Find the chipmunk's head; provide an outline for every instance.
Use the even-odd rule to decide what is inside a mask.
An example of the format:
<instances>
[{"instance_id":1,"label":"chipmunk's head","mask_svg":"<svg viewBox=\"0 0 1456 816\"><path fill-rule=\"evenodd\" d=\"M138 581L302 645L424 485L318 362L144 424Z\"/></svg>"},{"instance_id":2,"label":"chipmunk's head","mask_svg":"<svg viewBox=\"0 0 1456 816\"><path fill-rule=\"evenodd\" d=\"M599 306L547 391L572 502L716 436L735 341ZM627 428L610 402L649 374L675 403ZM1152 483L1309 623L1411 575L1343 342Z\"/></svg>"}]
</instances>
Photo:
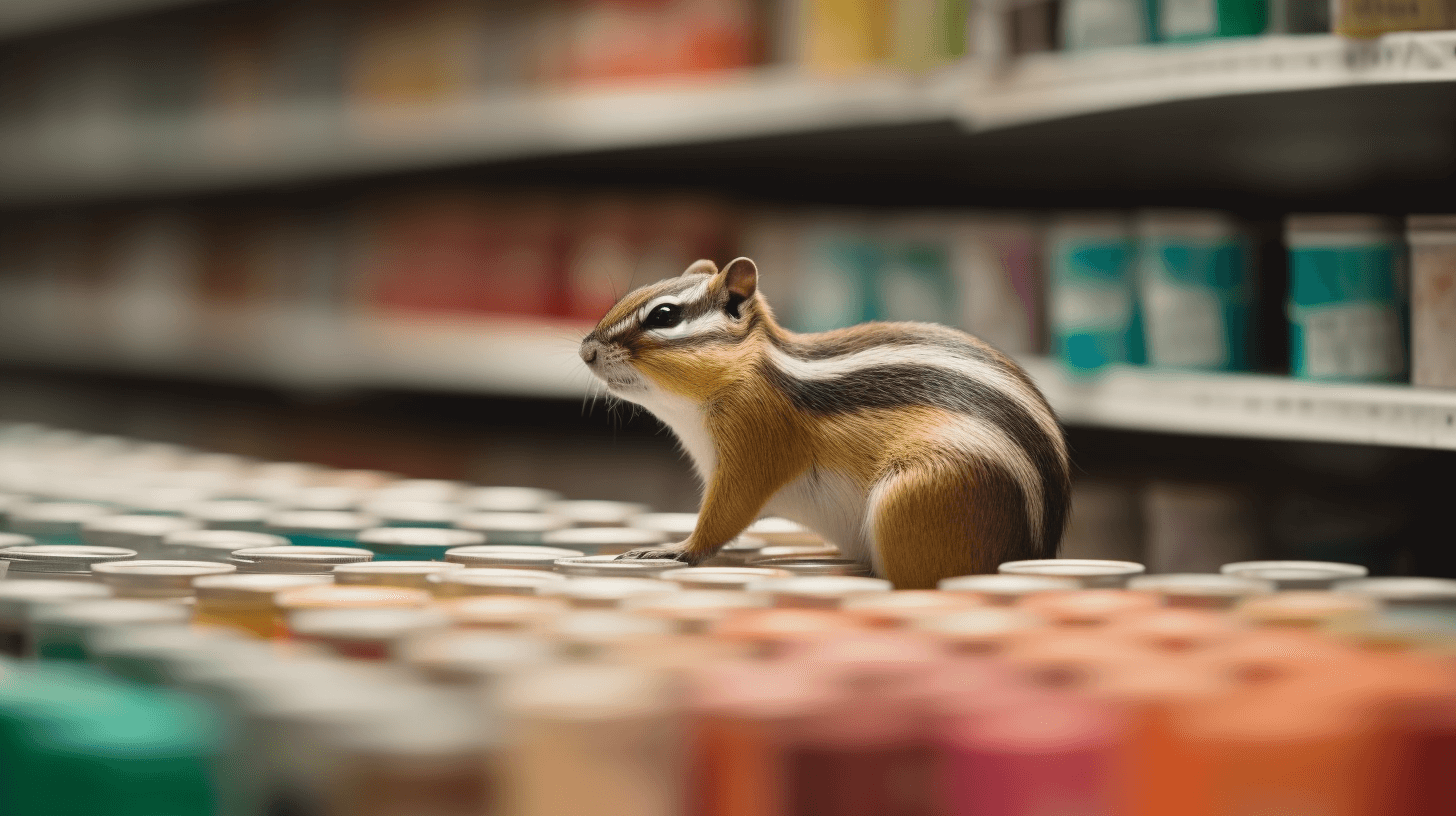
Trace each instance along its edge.
<instances>
[{"instance_id":1,"label":"chipmunk's head","mask_svg":"<svg viewBox=\"0 0 1456 816\"><path fill-rule=\"evenodd\" d=\"M773 318L758 292L758 271L751 259L737 258L720 271L712 261L698 260L679 276L642 287L624 296L581 343L580 357L614 395L637 403L651 402L653 394L665 392L697 401L707 400L718 389L745 375L757 343Z\"/></svg>"}]
</instances>

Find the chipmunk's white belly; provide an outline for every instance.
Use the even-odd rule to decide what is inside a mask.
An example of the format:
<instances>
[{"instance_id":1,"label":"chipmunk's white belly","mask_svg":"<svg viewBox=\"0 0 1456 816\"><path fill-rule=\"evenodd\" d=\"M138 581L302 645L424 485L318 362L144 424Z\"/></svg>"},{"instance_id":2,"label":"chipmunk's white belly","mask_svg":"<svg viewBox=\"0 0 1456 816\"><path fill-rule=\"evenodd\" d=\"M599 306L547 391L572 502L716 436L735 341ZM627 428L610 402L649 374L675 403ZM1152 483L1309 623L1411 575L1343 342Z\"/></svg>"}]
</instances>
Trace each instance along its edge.
<instances>
[{"instance_id":1,"label":"chipmunk's white belly","mask_svg":"<svg viewBox=\"0 0 1456 816\"><path fill-rule=\"evenodd\" d=\"M839 547L846 557L870 563L872 556L866 526L867 495L852 479L836 471L810 470L784 487L770 499L765 508L765 514L785 517L812 529Z\"/></svg>"}]
</instances>

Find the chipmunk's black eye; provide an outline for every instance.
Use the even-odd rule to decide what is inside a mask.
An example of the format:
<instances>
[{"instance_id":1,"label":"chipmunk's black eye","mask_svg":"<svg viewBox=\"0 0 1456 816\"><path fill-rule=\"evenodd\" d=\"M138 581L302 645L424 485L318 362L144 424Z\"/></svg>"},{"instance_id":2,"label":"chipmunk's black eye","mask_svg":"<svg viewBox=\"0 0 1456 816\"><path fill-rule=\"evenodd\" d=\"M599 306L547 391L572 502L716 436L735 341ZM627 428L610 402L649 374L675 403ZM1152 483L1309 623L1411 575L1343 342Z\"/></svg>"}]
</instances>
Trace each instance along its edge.
<instances>
[{"instance_id":1,"label":"chipmunk's black eye","mask_svg":"<svg viewBox=\"0 0 1456 816\"><path fill-rule=\"evenodd\" d=\"M643 321L643 327L649 329L669 328L677 326L682 321L682 310L679 304L663 303L653 308Z\"/></svg>"}]
</instances>

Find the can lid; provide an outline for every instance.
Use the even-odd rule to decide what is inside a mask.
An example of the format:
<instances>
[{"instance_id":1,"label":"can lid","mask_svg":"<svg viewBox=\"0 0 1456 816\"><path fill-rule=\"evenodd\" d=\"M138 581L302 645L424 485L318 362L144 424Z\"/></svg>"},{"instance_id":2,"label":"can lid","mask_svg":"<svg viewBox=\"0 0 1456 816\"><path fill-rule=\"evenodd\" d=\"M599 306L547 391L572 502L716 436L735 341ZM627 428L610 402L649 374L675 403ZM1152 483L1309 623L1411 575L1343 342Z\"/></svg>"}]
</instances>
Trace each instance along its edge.
<instances>
[{"instance_id":1,"label":"can lid","mask_svg":"<svg viewBox=\"0 0 1456 816\"><path fill-rule=\"evenodd\" d=\"M286 538L269 534L246 531L222 530L186 530L169 534L163 540L163 545L201 552L230 553L246 549L272 548L291 546Z\"/></svg>"},{"instance_id":2,"label":"can lid","mask_svg":"<svg viewBox=\"0 0 1456 816\"><path fill-rule=\"evenodd\" d=\"M80 601L35 609L33 619L38 623L85 629L117 627L144 624L181 623L191 618L191 611L187 606L175 603L122 599L101 599Z\"/></svg>"},{"instance_id":3,"label":"can lid","mask_svg":"<svg viewBox=\"0 0 1456 816\"><path fill-rule=\"evenodd\" d=\"M192 582L199 600L238 601L256 601L265 599L270 602L277 592L304 587L331 584L333 579L327 575L268 574L234 573L230 574L199 577Z\"/></svg>"},{"instance_id":4,"label":"can lid","mask_svg":"<svg viewBox=\"0 0 1456 816\"><path fill-rule=\"evenodd\" d=\"M563 558L555 561L555 571L570 576L649 576L658 575L666 571L680 569L683 562L672 559L620 559L614 555L598 555Z\"/></svg>"},{"instance_id":5,"label":"can lid","mask_svg":"<svg viewBox=\"0 0 1456 816\"><path fill-rule=\"evenodd\" d=\"M1088 578L1111 576L1130 576L1144 573L1146 569L1144 565L1135 562L1097 559L1059 559L1041 559L1004 562L998 566L998 572L1003 574L1040 575L1057 577Z\"/></svg>"},{"instance_id":6,"label":"can lid","mask_svg":"<svg viewBox=\"0 0 1456 816\"><path fill-rule=\"evenodd\" d=\"M1293 248L1301 246L1347 246L1374 243L1384 243L1398 241L1400 233L1396 222L1385 216L1366 214L1295 214L1286 217L1285 228L1286 242Z\"/></svg>"},{"instance_id":7,"label":"can lid","mask_svg":"<svg viewBox=\"0 0 1456 816\"><path fill-rule=\"evenodd\" d=\"M112 594L111 589L103 584L91 582L13 579L0 581L0 619L12 620L26 617L30 610L46 604L105 598Z\"/></svg>"},{"instance_id":8,"label":"can lid","mask_svg":"<svg viewBox=\"0 0 1456 816\"><path fill-rule=\"evenodd\" d=\"M426 583L428 587L443 595L535 595L543 585L567 581L565 576L545 571L502 568L463 568L427 576Z\"/></svg>"},{"instance_id":9,"label":"can lid","mask_svg":"<svg viewBox=\"0 0 1456 816\"><path fill-rule=\"evenodd\" d=\"M890 581L875 578L845 575L797 575L792 577L768 579L751 583L745 588L750 592L761 592L776 597L846 598L866 593L888 592L894 588Z\"/></svg>"},{"instance_id":10,"label":"can lid","mask_svg":"<svg viewBox=\"0 0 1456 816\"><path fill-rule=\"evenodd\" d=\"M698 513L647 513L635 516L628 520L628 526L636 528L654 530L665 534L672 538L679 539L685 538L693 532L697 525Z\"/></svg>"},{"instance_id":11,"label":"can lid","mask_svg":"<svg viewBox=\"0 0 1456 816\"><path fill-rule=\"evenodd\" d=\"M274 597L278 606L288 609L388 607L392 606L415 607L428 605L431 597L426 591L399 587L321 584L283 591Z\"/></svg>"},{"instance_id":12,"label":"can lid","mask_svg":"<svg viewBox=\"0 0 1456 816\"><path fill-rule=\"evenodd\" d=\"M10 561L10 573L23 572L46 573L85 573L95 564L136 558L137 553L131 549L85 545L42 545L13 546L0 549L0 560Z\"/></svg>"},{"instance_id":13,"label":"can lid","mask_svg":"<svg viewBox=\"0 0 1456 816\"><path fill-rule=\"evenodd\" d=\"M1332 582L1345 579L1362 578L1368 576L1368 569L1360 565L1336 562L1306 561L1251 561L1225 564L1219 569L1222 574L1273 582L1283 588Z\"/></svg>"},{"instance_id":14,"label":"can lid","mask_svg":"<svg viewBox=\"0 0 1456 816\"><path fill-rule=\"evenodd\" d=\"M1079 585L1075 580L1069 578L1039 575L995 574L979 574L946 578L938 582L938 588L943 591L960 592L973 592L991 595L1006 596L1019 596L1042 592L1077 589Z\"/></svg>"},{"instance_id":15,"label":"can lid","mask_svg":"<svg viewBox=\"0 0 1456 816\"><path fill-rule=\"evenodd\" d=\"M102 516L86 521L82 526L81 535L87 543L99 546L134 548L138 545L145 546L161 542L165 536L181 531L198 529L202 524L197 520L173 516L136 514Z\"/></svg>"},{"instance_id":16,"label":"can lid","mask_svg":"<svg viewBox=\"0 0 1456 816\"><path fill-rule=\"evenodd\" d=\"M650 508L645 505L636 503L600 500L565 500L550 503L544 508L547 512L564 517L571 523L577 526L597 527L624 526L630 518L649 512Z\"/></svg>"},{"instance_id":17,"label":"can lid","mask_svg":"<svg viewBox=\"0 0 1456 816\"><path fill-rule=\"evenodd\" d=\"M335 582L340 585L388 585L427 588L425 577L441 573L463 569L462 565L435 561L381 561L336 565L333 569Z\"/></svg>"},{"instance_id":18,"label":"can lid","mask_svg":"<svg viewBox=\"0 0 1456 816\"><path fill-rule=\"evenodd\" d=\"M1177 573L1141 575L1132 577L1127 584L1128 589L1154 592L1173 598L1240 597L1274 592L1276 588L1273 582L1223 574Z\"/></svg>"},{"instance_id":19,"label":"can lid","mask_svg":"<svg viewBox=\"0 0 1456 816\"><path fill-rule=\"evenodd\" d=\"M611 577L583 577L542 584L536 588L539 595L565 598L572 603L587 602L617 602L635 595L674 592L679 590L676 585L653 578Z\"/></svg>"},{"instance_id":20,"label":"can lid","mask_svg":"<svg viewBox=\"0 0 1456 816\"><path fill-rule=\"evenodd\" d=\"M360 532L357 539L360 544L377 547L404 550L411 548L453 548L484 544L485 540L484 534L470 530L423 527L385 527L371 528Z\"/></svg>"},{"instance_id":21,"label":"can lid","mask_svg":"<svg viewBox=\"0 0 1456 816\"><path fill-rule=\"evenodd\" d=\"M304 534L336 534L342 537L350 537L363 530L379 526L378 519L365 514L339 510L293 510L274 514L268 518L267 525L273 531L282 533L293 532Z\"/></svg>"},{"instance_id":22,"label":"can lid","mask_svg":"<svg viewBox=\"0 0 1456 816\"><path fill-rule=\"evenodd\" d=\"M111 515L113 511L101 504L82 502L44 501L24 504L11 509L9 513L9 524L13 532L37 536L73 534L79 530L84 522L102 516Z\"/></svg>"},{"instance_id":23,"label":"can lid","mask_svg":"<svg viewBox=\"0 0 1456 816\"><path fill-rule=\"evenodd\" d=\"M1108 622L1124 615L1159 608L1162 599L1155 593L1118 589L1078 589L1068 591L1036 594L1021 601L1021 606L1029 612L1058 623L1075 624L1098 624Z\"/></svg>"},{"instance_id":24,"label":"can lid","mask_svg":"<svg viewBox=\"0 0 1456 816\"><path fill-rule=\"evenodd\" d=\"M385 528L397 525L424 524L447 526L454 523L465 511L457 505L443 502L401 498L385 498L370 501L363 506L364 511L380 519Z\"/></svg>"},{"instance_id":25,"label":"can lid","mask_svg":"<svg viewBox=\"0 0 1456 816\"><path fill-rule=\"evenodd\" d=\"M533 513L540 510L547 504L561 500L561 495L554 491L536 488L504 486L476 487L466 491L460 498L461 504L479 511L505 513Z\"/></svg>"},{"instance_id":26,"label":"can lid","mask_svg":"<svg viewBox=\"0 0 1456 816\"><path fill-rule=\"evenodd\" d=\"M869 593L848 598L841 604L845 612L868 623L882 625L898 625L929 617L941 616L959 610L976 607L986 602L976 596L960 593L948 593L932 590L899 590L895 591Z\"/></svg>"},{"instance_id":27,"label":"can lid","mask_svg":"<svg viewBox=\"0 0 1456 816\"><path fill-rule=\"evenodd\" d=\"M441 607L457 625L483 627L495 629L530 629L545 621L564 613L567 607L560 599L511 595L484 595L442 602Z\"/></svg>"},{"instance_id":28,"label":"can lid","mask_svg":"<svg viewBox=\"0 0 1456 816\"><path fill-rule=\"evenodd\" d=\"M743 588L754 581L789 577L793 574L786 570L763 567L686 567L669 570L658 575L660 579L673 582L684 588L721 589Z\"/></svg>"},{"instance_id":29,"label":"can lid","mask_svg":"<svg viewBox=\"0 0 1456 816\"><path fill-rule=\"evenodd\" d=\"M318 546L287 546L248 548L235 551L228 561L244 572L282 572L329 573L335 565L368 561L374 557L372 552L358 548Z\"/></svg>"},{"instance_id":30,"label":"can lid","mask_svg":"<svg viewBox=\"0 0 1456 816\"><path fill-rule=\"evenodd\" d=\"M804 544L772 544L760 547L756 551L750 558L756 560L791 558L838 558L843 557L837 547L826 542Z\"/></svg>"},{"instance_id":31,"label":"can lid","mask_svg":"<svg viewBox=\"0 0 1456 816\"><path fill-rule=\"evenodd\" d=\"M1429 603L1435 605L1456 605L1456 580L1443 578L1409 577L1385 577L1367 578L1338 581L1332 588L1338 592L1357 594L1379 599L1389 604Z\"/></svg>"},{"instance_id":32,"label":"can lid","mask_svg":"<svg viewBox=\"0 0 1456 816\"><path fill-rule=\"evenodd\" d=\"M1009 634L1044 626L1044 621L1019 609L986 607L950 612L944 615L919 619L911 623L912 628L952 640L982 640L988 638L998 638Z\"/></svg>"},{"instance_id":33,"label":"can lid","mask_svg":"<svg viewBox=\"0 0 1456 816\"><path fill-rule=\"evenodd\" d=\"M831 547L817 533L802 525L782 517L765 517L755 521L743 532L747 535L766 541L771 545L806 545L817 544Z\"/></svg>"},{"instance_id":34,"label":"can lid","mask_svg":"<svg viewBox=\"0 0 1456 816\"><path fill-rule=\"evenodd\" d=\"M751 567L764 568L786 571L796 576L850 576L869 577L872 571L868 565L853 559L826 557L773 557L752 559L748 562Z\"/></svg>"},{"instance_id":35,"label":"can lid","mask_svg":"<svg viewBox=\"0 0 1456 816\"><path fill-rule=\"evenodd\" d=\"M589 549L607 546L616 547L643 547L666 543L669 537L658 531L621 527L577 527L546 532L542 537L543 544L573 549Z\"/></svg>"},{"instance_id":36,"label":"can lid","mask_svg":"<svg viewBox=\"0 0 1456 816\"><path fill-rule=\"evenodd\" d=\"M228 574L237 571L234 565L214 562L175 560L130 560L97 564L91 569L94 574L113 587L147 587L185 589L190 588L194 579L204 576Z\"/></svg>"},{"instance_id":37,"label":"can lid","mask_svg":"<svg viewBox=\"0 0 1456 816\"><path fill-rule=\"evenodd\" d=\"M288 628L294 634L301 637L348 641L367 640L394 640L416 632L445 628L450 621L442 612L432 609L400 607L364 607L360 608L315 608L301 609L289 615Z\"/></svg>"},{"instance_id":38,"label":"can lid","mask_svg":"<svg viewBox=\"0 0 1456 816\"><path fill-rule=\"evenodd\" d=\"M485 533L488 538L491 533L543 533L566 528L571 523L565 518L558 515L530 512L477 512L462 516L456 520L455 526L460 529L479 531Z\"/></svg>"},{"instance_id":39,"label":"can lid","mask_svg":"<svg viewBox=\"0 0 1456 816\"><path fill-rule=\"evenodd\" d=\"M445 560L469 566L505 566L534 567L550 570L558 559L584 557L583 551L555 547L526 545L477 545L458 547L447 551L444 556Z\"/></svg>"},{"instance_id":40,"label":"can lid","mask_svg":"<svg viewBox=\"0 0 1456 816\"><path fill-rule=\"evenodd\" d=\"M184 516L201 520L204 524L215 523L261 523L277 512L276 506L263 501L248 499L217 499L193 503L184 508Z\"/></svg>"}]
</instances>

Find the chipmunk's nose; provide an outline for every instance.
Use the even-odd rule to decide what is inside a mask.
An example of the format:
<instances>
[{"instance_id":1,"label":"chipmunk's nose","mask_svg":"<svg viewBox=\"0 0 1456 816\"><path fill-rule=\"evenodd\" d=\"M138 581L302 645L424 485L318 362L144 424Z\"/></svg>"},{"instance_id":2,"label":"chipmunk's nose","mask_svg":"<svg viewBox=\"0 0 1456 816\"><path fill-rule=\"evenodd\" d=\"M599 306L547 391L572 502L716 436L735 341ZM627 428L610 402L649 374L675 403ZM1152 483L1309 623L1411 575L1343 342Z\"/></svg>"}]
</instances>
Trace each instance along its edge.
<instances>
[{"instance_id":1,"label":"chipmunk's nose","mask_svg":"<svg viewBox=\"0 0 1456 816\"><path fill-rule=\"evenodd\" d=\"M591 364L597 359L599 345L595 340L588 339L583 342L579 350L580 356L584 363Z\"/></svg>"}]
</instances>

